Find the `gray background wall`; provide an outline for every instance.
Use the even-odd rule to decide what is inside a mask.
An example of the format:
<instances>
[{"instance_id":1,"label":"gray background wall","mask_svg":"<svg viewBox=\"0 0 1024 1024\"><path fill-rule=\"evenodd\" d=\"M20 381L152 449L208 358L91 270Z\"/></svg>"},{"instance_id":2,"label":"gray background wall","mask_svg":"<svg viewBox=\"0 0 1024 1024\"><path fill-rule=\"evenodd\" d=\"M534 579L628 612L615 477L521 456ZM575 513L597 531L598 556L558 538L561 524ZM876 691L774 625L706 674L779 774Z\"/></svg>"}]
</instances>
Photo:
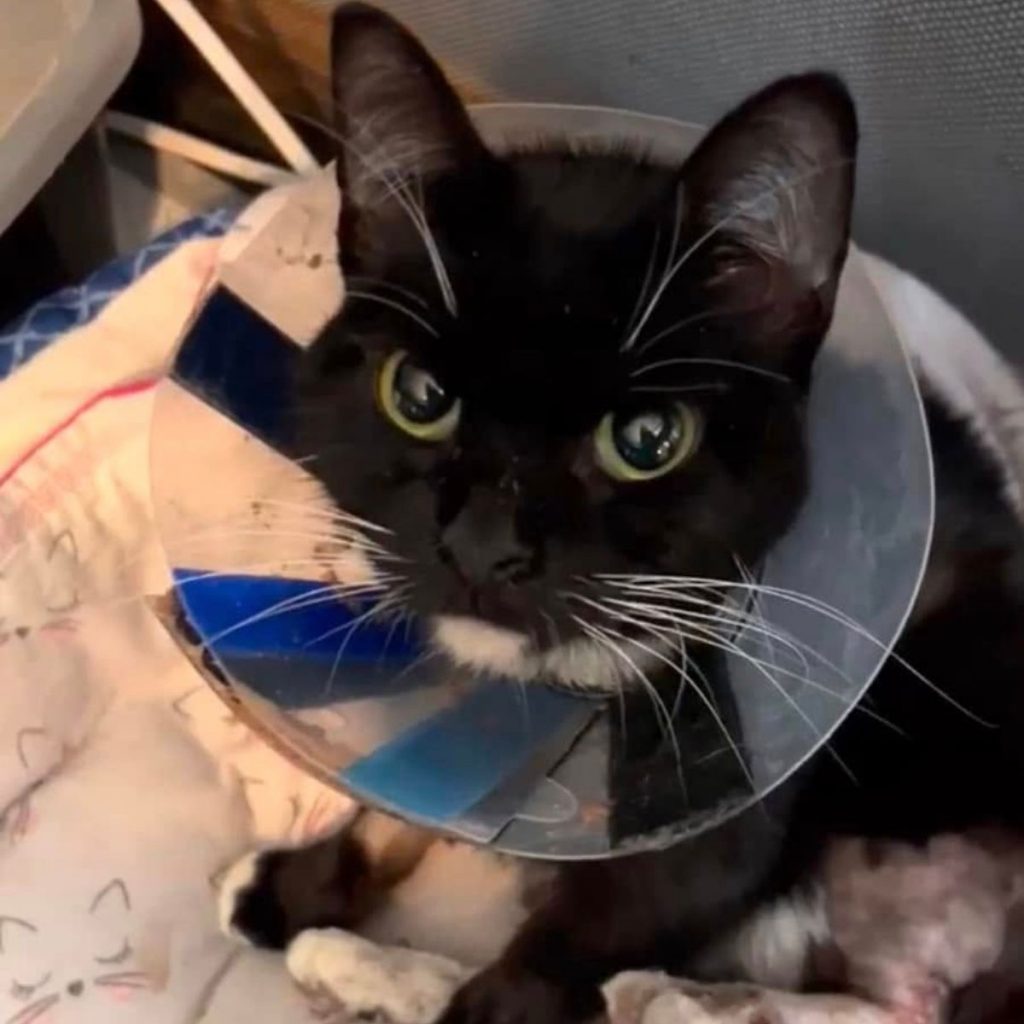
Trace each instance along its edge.
<instances>
[{"instance_id":1,"label":"gray background wall","mask_svg":"<svg viewBox=\"0 0 1024 1024\"><path fill-rule=\"evenodd\" d=\"M856 227L858 241L913 271L947 295L1018 363L1024 359L1024 0L763 0L757 3L740 0L384 0L384 5L416 29L453 69L498 97L615 105L707 123L745 94L775 76L816 67L842 72L857 96L863 131Z\"/></svg>"}]
</instances>

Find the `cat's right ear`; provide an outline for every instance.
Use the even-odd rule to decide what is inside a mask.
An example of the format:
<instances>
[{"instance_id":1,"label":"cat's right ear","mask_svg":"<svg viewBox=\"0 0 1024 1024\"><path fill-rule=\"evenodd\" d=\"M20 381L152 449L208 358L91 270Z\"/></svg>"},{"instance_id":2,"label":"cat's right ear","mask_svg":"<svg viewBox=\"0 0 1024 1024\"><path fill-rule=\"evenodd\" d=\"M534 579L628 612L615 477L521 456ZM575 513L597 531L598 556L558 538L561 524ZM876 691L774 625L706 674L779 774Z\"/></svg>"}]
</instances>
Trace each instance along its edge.
<instances>
[{"instance_id":1,"label":"cat's right ear","mask_svg":"<svg viewBox=\"0 0 1024 1024\"><path fill-rule=\"evenodd\" d=\"M849 242L858 137L856 109L847 87L833 75L813 72L780 80L743 102L707 133L683 169L688 214L697 252L709 261L707 282L714 306L735 310L747 317L745 332L771 365L804 384L809 378L813 357L829 326Z\"/></svg>"},{"instance_id":2,"label":"cat's right ear","mask_svg":"<svg viewBox=\"0 0 1024 1024\"><path fill-rule=\"evenodd\" d=\"M436 61L407 29L384 12L363 3L342 4L333 14L331 48L333 119L339 147L337 156L338 178L342 194L342 250L357 248L372 233L372 217L394 215L412 187L414 196L417 183L481 157L486 153L464 107Z\"/></svg>"},{"instance_id":3,"label":"cat's right ear","mask_svg":"<svg viewBox=\"0 0 1024 1024\"><path fill-rule=\"evenodd\" d=\"M0 915L0 954L5 954L9 952L9 937L16 932L33 934L38 933L38 928L31 923L19 918L4 915Z\"/></svg>"}]
</instances>

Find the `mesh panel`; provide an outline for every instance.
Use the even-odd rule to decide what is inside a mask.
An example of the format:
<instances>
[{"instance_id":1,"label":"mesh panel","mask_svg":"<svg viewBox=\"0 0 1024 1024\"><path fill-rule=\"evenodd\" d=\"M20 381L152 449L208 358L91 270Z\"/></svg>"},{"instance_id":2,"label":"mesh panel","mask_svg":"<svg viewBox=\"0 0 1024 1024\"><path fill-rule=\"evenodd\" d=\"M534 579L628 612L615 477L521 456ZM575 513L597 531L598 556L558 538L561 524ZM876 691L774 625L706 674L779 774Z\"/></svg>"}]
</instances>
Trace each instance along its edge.
<instances>
[{"instance_id":1,"label":"mesh panel","mask_svg":"<svg viewBox=\"0 0 1024 1024\"><path fill-rule=\"evenodd\" d=\"M706 123L742 96L775 76L815 67L840 71L854 90L859 104L863 135L856 228L858 241L920 275L959 305L1008 355L1024 363L1024 338L1019 330L1024 254L1024 1L1008 0L664 0L385 0L386 7L414 27L455 73L495 97L614 105Z\"/></svg>"}]
</instances>

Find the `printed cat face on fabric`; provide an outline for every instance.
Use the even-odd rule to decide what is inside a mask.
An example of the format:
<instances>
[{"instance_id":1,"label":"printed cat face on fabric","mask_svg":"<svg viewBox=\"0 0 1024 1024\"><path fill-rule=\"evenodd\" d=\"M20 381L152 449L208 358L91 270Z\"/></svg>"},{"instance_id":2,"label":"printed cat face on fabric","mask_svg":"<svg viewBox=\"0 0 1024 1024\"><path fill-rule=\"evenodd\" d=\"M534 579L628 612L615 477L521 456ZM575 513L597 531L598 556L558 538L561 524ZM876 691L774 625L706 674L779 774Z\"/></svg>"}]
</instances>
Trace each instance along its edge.
<instances>
[{"instance_id":1,"label":"printed cat face on fabric","mask_svg":"<svg viewBox=\"0 0 1024 1024\"><path fill-rule=\"evenodd\" d=\"M615 631L636 632L626 602L639 598L640 575L729 580L757 561L790 524L804 496L806 465L801 421L814 358L829 324L848 239L857 131L852 101L840 82L821 74L783 80L753 97L717 124L682 166L666 166L623 144L601 150L546 144L500 156L487 150L436 63L407 31L371 7L348 5L336 15L332 54L339 179L343 196L339 241L348 301L310 349L298 387L296 446L340 508L376 525L361 544L382 572L381 591L433 622L438 640L460 661L522 677L540 674L593 686ZM659 646L657 629L646 628L644 640Z\"/></svg>"},{"instance_id":2,"label":"printed cat face on fabric","mask_svg":"<svg viewBox=\"0 0 1024 1024\"><path fill-rule=\"evenodd\" d=\"M27 1024L47 1020L74 1020L79 1007L101 1003L105 1011L115 1015L119 1006L132 1003L154 990L153 978L138 965L132 934L132 905L130 892L123 879L111 879L76 907L64 907L64 914L76 915L75 923L62 918L62 925L49 930L43 921L0 914L0 1004L5 1010L0 1018L7 1024Z\"/></svg>"},{"instance_id":3,"label":"printed cat face on fabric","mask_svg":"<svg viewBox=\"0 0 1024 1024\"><path fill-rule=\"evenodd\" d=\"M55 533L40 532L25 538L0 559L0 647L48 637L54 639L73 634L77 628L73 614L79 605L77 582L79 568L77 543L72 531L65 529Z\"/></svg>"},{"instance_id":4,"label":"printed cat face on fabric","mask_svg":"<svg viewBox=\"0 0 1024 1024\"><path fill-rule=\"evenodd\" d=\"M79 565L77 545L71 531L48 532L41 530L20 539L0 559L0 677L5 678L5 715L0 727L0 806L7 808L1 835L10 841L24 835L31 825L30 790L53 771L79 739L91 720L90 684L83 671L80 625ZM8 510L0 498L0 518Z\"/></svg>"}]
</instances>

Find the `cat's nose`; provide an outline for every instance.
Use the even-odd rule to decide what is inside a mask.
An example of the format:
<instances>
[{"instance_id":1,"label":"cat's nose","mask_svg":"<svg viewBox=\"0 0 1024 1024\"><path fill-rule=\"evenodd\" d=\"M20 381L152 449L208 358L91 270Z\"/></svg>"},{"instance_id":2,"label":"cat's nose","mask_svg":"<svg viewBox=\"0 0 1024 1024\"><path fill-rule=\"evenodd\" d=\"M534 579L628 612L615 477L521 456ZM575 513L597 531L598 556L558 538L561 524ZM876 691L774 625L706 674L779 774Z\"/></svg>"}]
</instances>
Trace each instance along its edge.
<instances>
[{"instance_id":1,"label":"cat's nose","mask_svg":"<svg viewBox=\"0 0 1024 1024\"><path fill-rule=\"evenodd\" d=\"M536 574L536 553L511 537L498 538L481 536L474 531L463 529L457 523L444 532L437 548L439 557L469 586L499 585L524 583Z\"/></svg>"},{"instance_id":2,"label":"cat's nose","mask_svg":"<svg viewBox=\"0 0 1024 1024\"><path fill-rule=\"evenodd\" d=\"M516 584L525 582L533 576L534 560L529 550L512 548L488 550L481 547L452 545L443 541L438 547L439 558L451 567L467 585L475 587L497 584Z\"/></svg>"},{"instance_id":3,"label":"cat's nose","mask_svg":"<svg viewBox=\"0 0 1024 1024\"><path fill-rule=\"evenodd\" d=\"M67 990L68 994L74 997L78 997L81 996L84 990L84 983L80 980L75 980L67 985Z\"/></svg>"},{"instance_id":4,"label":"cat's nose","mask_svg":"<svg viewBox=\"0 0 1024 1024\"><path fill-rule=\"evenodd\" d=\"M437 546L438 556L469 586L522 584L537 574L538 567L538 552L520 538L516 531L513 509L500 500L474 497L442 531Z\"/></svg>"}]
</instances>

